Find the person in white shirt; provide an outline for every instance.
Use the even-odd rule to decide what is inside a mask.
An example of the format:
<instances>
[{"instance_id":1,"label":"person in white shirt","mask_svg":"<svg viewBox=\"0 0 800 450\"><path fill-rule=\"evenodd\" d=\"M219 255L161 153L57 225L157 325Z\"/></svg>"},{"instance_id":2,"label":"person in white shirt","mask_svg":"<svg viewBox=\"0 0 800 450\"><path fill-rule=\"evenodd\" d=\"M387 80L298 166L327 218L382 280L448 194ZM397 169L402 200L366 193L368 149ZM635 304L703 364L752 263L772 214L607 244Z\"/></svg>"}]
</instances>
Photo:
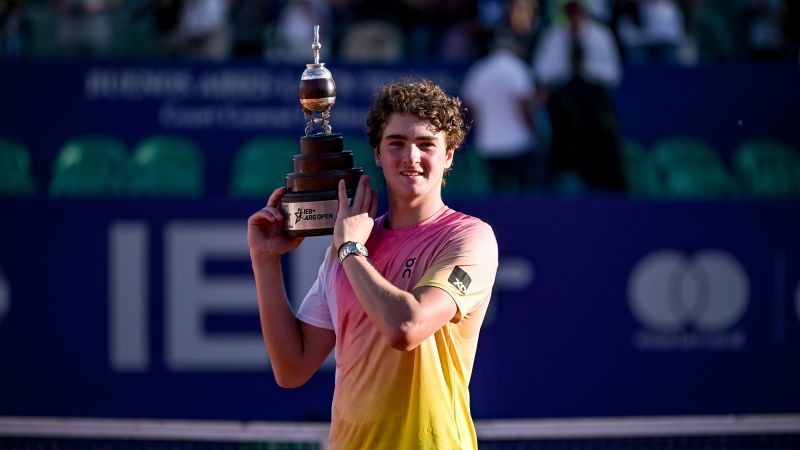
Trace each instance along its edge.
<instances>
[{"instance_id":1,"label":"person in white shirt","mask_svg":"<svg viewBox=\"0 0 800 450\"><path fill-rule=\"evenodd\" d=\"M177 28L175 32L173 46L178 55L185 58L215 61L220 61L228 58L230 47L230 37L228 19L228 0L184 0Z\"/></svg>"},{"instance_id":2,"label":"person in white shirt","mask_svg":"<svg viewBox=\"0 0 800 450\"><path fill-rule=\"evenodd\" d=\"M617 26L617 31L626 54L626 61L635 64L650 63L673 64L679 61L678 57L679 49L684 43L686 37L683 14L681 8L675 0L645 0L636 2L635 7L638 12L639 22L638 26L630 17L622 17Z\"/></svg>"},{"instance_id":3,"label":"person in white shirt","mask_svg":"<svg viewBox=\"0 0 800 450\"><path fill-rule=\"evenodd\" d=\"M509 36L501 36L495 41L494 48L487 56L473 64L465 76L461 93L473 116L476 135L475 144L477 151L488 164L491 185L494 191L523 191L543 182L543 168L541 163L537 163L538 149L533 120L534 81L530 70L519 54L522 45Z\"/></svg>"},{"instance_id":4,"label":"person in white shirt","mask_svg":"<svg viewBox=\"0 0 800 450\"><path fill-rule=\"evenodd\" d=\"M583 77L592 82L610 88L616 87L621 80L622 72L618 48L613 35L607 26L591 17L580 2L570 1L565 5L566 23L554 23L545 29L533 57L534 72L538 83L551 89L569 81L574 76L571 60L574 45L581 46L583 56Z\"/></svg>"}]
</instances>

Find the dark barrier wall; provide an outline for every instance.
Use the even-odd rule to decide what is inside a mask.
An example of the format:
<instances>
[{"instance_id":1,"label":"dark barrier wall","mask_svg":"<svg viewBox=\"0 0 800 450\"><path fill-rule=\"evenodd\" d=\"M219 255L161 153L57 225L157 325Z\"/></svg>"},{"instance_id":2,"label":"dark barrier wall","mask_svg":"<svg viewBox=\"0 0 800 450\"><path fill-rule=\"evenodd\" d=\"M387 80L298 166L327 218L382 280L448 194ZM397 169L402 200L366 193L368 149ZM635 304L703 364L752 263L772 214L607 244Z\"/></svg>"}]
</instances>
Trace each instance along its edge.
<instances>
[{"instance_id":1,"label":"dark barrier wall","mask_svg":"<svg viewBox=\"0 0 800 450\"><path fill-rule=\"evenodd\" d=\"M626 415L800 413L800 206L795 202L643 202L604 198L577 200L491 198L472 201L449 201L451 206L483 218L494 227L500 246L500 267L491 308L482 334L471 386L475 418ZM330 364L301 389L280 390L270 374L261 340L245 235L245 219L260 203L208 198L182 201L136 201L0 200L0 415L298 420L328 417L334 377ZM284 263L290 296L297 302L313 277L328 238L307 239Z\"/></svg>"},{"instance_id":2,"label":"dark barrier wall","mask_svg":"<svg viewBox=\"0 0 800 450\"><path fill-rule=\"evenodd\" d=\"M575 200L492 198L450 201L452 206L480 216L493 225L500 244L501 260L493 305L483 333L472 383L473 411L476 418L799 412L800 398L800 208L797 202L643 202L609 198ZM333 381L331 362L301 390L281 390L273 382L261 341L245 240L245 219L261 202L235 201L216 194L195 200L117 201L48 200L45 194L28 199L0 199L0 415L135 417L299 420L328 417ZM101 133L118 136L130 147L152 133L179 133L194 138L204 152L209 194L226 190L233 158L243 141L258 134L300 136L304 122L296 100L301 67L253 65L157 65L0 62L0 135L19 139L32 149L35 173L44 191L55 154L65 141L80 134ZM689 134L705 138L727 158L737 143L752 137L773 137L800 149L800 77L796 66L725 66L684 69L630 69L615 93L625 133L648 144L667 134ZM339 99L333 113L333 128L352 136L362 135L365 110L377 85L416 71L457 92L464 67L330 67L336 77ZM292 299L297 302L312 280L326 240L309 238L285 263L287 283Z\"/></svg>"},{"instance_id":3,"label":"dark barrier wall","mask_svg":"<svg viewBox=\"0 0 800 450\"><path fill-rule=\"evenodd\" d=\"M130 147L154 132L182 133L195 139L206 155L209 191L224 192L228 185L232 159L244 140L259 134L301 136L305 123L298 102L299 79L304 66L242 65L152 65L68 63L0 63L0 136L18 138L33 150L35 176L45 185L50 179L53 157L68 138L87 133L105 133L118 136ZM628 69L615 93L624 133L647 144L670 134L688 134L708 140L727 159L737 144L747 138L768 137L781 140L800 150L800 72L796 65L728 65L708 67ZM415 74L423 75L443 84L450 93L457 93L466 67L442 66L347 66L328 63L336 81L338 98L332 114L333 129L351 136L363 136L366 110L377 86L393 79Z\"/></svg>"}]
</instances>

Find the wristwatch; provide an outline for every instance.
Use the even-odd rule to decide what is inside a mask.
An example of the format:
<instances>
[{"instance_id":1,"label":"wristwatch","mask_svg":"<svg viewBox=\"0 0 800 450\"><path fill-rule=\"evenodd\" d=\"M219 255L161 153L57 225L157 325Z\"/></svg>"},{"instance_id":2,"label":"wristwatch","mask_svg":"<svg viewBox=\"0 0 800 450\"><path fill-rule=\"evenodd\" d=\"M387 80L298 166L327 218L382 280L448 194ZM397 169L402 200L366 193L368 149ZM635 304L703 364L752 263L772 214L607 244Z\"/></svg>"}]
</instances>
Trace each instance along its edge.
<instances>
[{"instance_id":1,"label":"wristwatch","mask_svg":"<svg viewBox=\"0 0 800 450\"><path fill-rule=\"evenodd\" d=\"M352 254L356 254L360 255L364 257L368 257L368 251L366 247L360 243L352 241L348 241L340 247L338 255L340 262L343 262L346 257Z\"/></svg>"}]
</instances>

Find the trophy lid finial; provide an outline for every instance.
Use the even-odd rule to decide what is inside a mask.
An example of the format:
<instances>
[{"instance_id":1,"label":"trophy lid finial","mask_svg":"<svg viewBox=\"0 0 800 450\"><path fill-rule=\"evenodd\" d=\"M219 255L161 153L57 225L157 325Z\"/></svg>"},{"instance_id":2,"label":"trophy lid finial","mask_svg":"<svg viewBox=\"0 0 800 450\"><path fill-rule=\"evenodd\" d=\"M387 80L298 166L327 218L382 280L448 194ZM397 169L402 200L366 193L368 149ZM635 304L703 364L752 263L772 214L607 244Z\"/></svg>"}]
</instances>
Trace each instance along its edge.
<instances>
[{"instance_id":1,"label":"trophy lid finial","mask_svg":"<svg viewBox=\"0 0 800 450\"><path fill-rule=\"evenodd\" d=\"M307 120L306 135L311 134L314 124L322 124L325 134L331 134L331 129L329 121L330 111L334 104L336 99L335 83L329 70L324 67L324 63L319 62L319 52L321 48L319 37L319 25L314 25L314 39L311 46L314 56L314 64L306 64L306 69L301 76L300 87L300 102ZM321 117L314 117L314 114L321 114Z\"/></svg>"},{"instance_id":2,"label":"trophy lid finial","mask_svg":"<svg viewBox=\"0 0 800 450\"><path fill-rule=\"evenodd\" d=\"M319 52L321 48L321 44L319 40L319 31L320 25L314 25L314 39L312 45L311 45L314 57L314 64L319 64Z\"/></svg>"}]
</instances>

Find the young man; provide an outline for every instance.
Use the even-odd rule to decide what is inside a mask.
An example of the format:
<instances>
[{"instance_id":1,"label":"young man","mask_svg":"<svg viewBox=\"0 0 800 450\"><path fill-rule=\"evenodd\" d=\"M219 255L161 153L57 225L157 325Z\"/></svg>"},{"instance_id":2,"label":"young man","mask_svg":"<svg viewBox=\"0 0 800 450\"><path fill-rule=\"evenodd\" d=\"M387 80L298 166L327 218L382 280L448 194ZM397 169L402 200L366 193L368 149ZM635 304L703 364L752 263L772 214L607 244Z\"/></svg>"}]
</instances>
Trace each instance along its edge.
<instances>
[{"instance_id":1,"label":"young man","mask_svg":"<svg viewBox=\"0 0 800 450\"><path fill-rule=\"evenodd\" d=\"M485 222L447 208L441 196L444 175L453 163L454 152L462 144L468 128L462 120L460 100L447 96L438 86L426 80L391 84L380 92L367 119L369 143L374 149L375 162L382 169L386 184L389 212L376 219L377 195L364 175L349 206L343 181L339 187L339 209L330 250L321 266L318 277L295 316L285 295L279 256L300 244L301 238L290 239L283 235L279 201L285 188L274 190L265 208L249 217L248 238L258 294L262 331L277 383L285 388L304 385L336 345L336 384L332 408L331 449L477 449L477 441L470 413L468 387L480 329L488 305L498 263L497 245L492 229Z\"/></svg>"}]
</instances>

